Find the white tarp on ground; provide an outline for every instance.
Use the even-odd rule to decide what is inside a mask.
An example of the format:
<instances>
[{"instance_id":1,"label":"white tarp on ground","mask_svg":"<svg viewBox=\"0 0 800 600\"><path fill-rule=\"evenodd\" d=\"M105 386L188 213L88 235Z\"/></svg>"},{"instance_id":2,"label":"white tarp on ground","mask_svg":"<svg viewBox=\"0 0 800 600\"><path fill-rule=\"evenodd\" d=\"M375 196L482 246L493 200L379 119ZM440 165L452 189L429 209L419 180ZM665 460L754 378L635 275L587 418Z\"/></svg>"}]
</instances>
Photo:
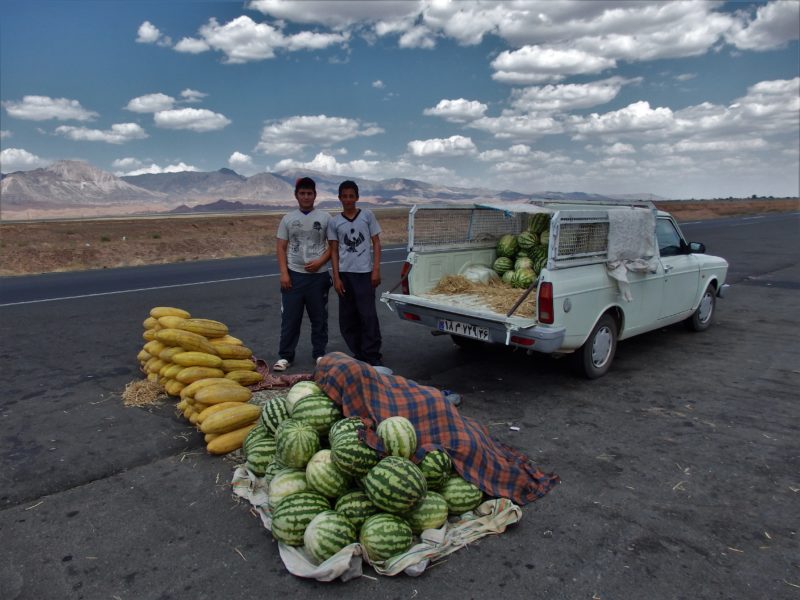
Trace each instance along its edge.
<instances>
[{"instance_id":1,"label":"white tarp on ground","mask_svg":"<svg viewBox=\"0 0 800 600\"><path fill-rule=\"evenodd\" d=\"M422 574L431 561L438 560L486 535L502 533L508 526L518 522L522 516L522 509L508 499L495 499L484 502L472 512L461 515L457 521L447 523L439 529L431 529L423 531L419 542L404 553L381 562L370 562L358 542L347 546L318 566L309 559L303 548L294 547L278 542L280 556L288 571L297 576L329 582L340 577L344 581L362 576L362 559L368 562L380 575L396 575L402 573L413 576ZM268 506L268 486L262 478L257 477L243 466L238 466L234 472L232 484L234 494L249 501L267 529L271 531L271 516Z\"/></svg>"}]
</instances>

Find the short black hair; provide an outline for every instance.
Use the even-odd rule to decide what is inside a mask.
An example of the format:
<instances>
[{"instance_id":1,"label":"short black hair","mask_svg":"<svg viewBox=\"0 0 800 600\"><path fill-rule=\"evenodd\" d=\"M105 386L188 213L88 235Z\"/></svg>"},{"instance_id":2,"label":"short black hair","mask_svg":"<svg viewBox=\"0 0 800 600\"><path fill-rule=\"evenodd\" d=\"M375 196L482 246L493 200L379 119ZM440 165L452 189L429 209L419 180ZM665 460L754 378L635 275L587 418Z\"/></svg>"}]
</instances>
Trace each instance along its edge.
<instances>
[{"instance_id":1,"label":"short black hair","mask_svg":"<svg viewBox=\"0 0 800 600\"><path fill-rule=\"evenodd\" d=\"M359 197L359 190L358 186L354 181L350 180L346 180L339 185L338 192L341 196L342 191L346 189L351 189L354 191L357 198Z\"/></svg>"},{"instance_id":2,"label":"short black hair","mask_svg":"<svg viewBox=\"0 0 800 600\"><path fill-rule=\"evenodd\" d=\"M301 189L310 189L316 192L316 188L315 181L309 177L303 177L297 179L295 185L295 194Z\"/></svg>"}]
</instances>

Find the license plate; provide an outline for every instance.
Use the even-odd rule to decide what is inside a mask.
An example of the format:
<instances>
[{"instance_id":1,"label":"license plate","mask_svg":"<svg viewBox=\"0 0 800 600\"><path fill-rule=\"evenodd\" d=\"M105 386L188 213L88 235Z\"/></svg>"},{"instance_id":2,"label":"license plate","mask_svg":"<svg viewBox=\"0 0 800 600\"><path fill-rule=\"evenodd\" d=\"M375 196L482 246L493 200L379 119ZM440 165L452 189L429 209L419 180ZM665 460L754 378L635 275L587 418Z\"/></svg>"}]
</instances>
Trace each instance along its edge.
<instances>
[{"instance_id":1,"label":"license plate","mask_svg":"<svg viewBox=\"0 0 800 600\"><path fill-rule=\"evenodd\" d=\"M438 322L438 327L439 331L463 336L484 341L489 341L489 330L470 324L441 318Z\"/></svg>"}]
</instances>

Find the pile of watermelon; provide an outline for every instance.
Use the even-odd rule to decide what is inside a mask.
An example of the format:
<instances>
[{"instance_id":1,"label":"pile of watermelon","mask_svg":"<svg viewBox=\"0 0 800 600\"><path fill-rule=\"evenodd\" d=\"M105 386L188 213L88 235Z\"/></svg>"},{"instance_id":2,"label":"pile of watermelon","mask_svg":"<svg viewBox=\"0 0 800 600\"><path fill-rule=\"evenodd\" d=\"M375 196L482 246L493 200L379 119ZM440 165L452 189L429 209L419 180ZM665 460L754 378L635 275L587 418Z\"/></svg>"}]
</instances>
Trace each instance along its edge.
<instances>
[{"instance_id":1,"label":"pile of watermelon","mask_svg":"<svg viewBox=\"0 0 800 600\"><path fill-rule=\"evenodd\" d=\"M550 215L543 213L535 213L530 216L527 229L518 235L508 234L501 236L497 243L496 250L497 257L492 267L504 283L516 288L527 288L538 279L539 274L546 265L548 254Z\"/></svg>"},{"instance_id":2,"label":"pile of watermelon","mask_svg":"<svg viewBox=\"0 0 800 600\"><path fill-rule=\"evenodd\" d=\"M375 431L388 453L383 457L364 443L360 431L366 427L359 417L344 418L336 404L313 382L303 381L293 386L286 397L275 397L264 404L259 422L242 443L248 469L267 483L273 537L284 544L304 547L308 556L319 564L354 542L359 542L370 561L382 561L408 550L422 530L441 527L451 514L460 515L477 507L484 498L481 490L455 473L450 457L442 450L429 451L418 465L411 461L417 450L417 433L412 423L402 415L393 416L378 423Z\"/></svg>"}]
</instances>

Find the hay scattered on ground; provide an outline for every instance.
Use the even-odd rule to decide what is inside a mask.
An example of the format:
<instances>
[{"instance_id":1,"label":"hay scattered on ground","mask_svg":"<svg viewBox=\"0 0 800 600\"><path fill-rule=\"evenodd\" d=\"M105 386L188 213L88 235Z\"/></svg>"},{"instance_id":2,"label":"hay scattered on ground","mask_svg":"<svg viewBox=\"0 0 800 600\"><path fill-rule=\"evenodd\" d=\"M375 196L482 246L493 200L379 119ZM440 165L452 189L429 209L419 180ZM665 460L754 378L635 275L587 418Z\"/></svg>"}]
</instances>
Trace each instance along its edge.
<instances>
[{"instance_id":1,"label":"hay scattered on ground","mask_svg":"<svg viewBox=\"0 0 800 600\"><path fill-rule=\"evenodd\" d=\"M502 282L490 282L486 284L473 282L460 275L444 275L430 292L434 294L446 295L467 294L476 296L495 311L504 314L509 311L525 291L511 286ZM536 313L536 294L535 289L514 312L514 316L534 317Z\"/></svg>"},{"instance_id":2,"label":"hay scattered on ground","mask_svg":"<svg viewBox=\"0 0 800 600\"><path fill-rule=\"evenodd\" d=\"M123 402L125 406L132 406L136 407L157 405L162 403L168 399L166 394L158 383L144 379L133 381L127 384L122 394Z\"/></svg>"}]
</instances>

